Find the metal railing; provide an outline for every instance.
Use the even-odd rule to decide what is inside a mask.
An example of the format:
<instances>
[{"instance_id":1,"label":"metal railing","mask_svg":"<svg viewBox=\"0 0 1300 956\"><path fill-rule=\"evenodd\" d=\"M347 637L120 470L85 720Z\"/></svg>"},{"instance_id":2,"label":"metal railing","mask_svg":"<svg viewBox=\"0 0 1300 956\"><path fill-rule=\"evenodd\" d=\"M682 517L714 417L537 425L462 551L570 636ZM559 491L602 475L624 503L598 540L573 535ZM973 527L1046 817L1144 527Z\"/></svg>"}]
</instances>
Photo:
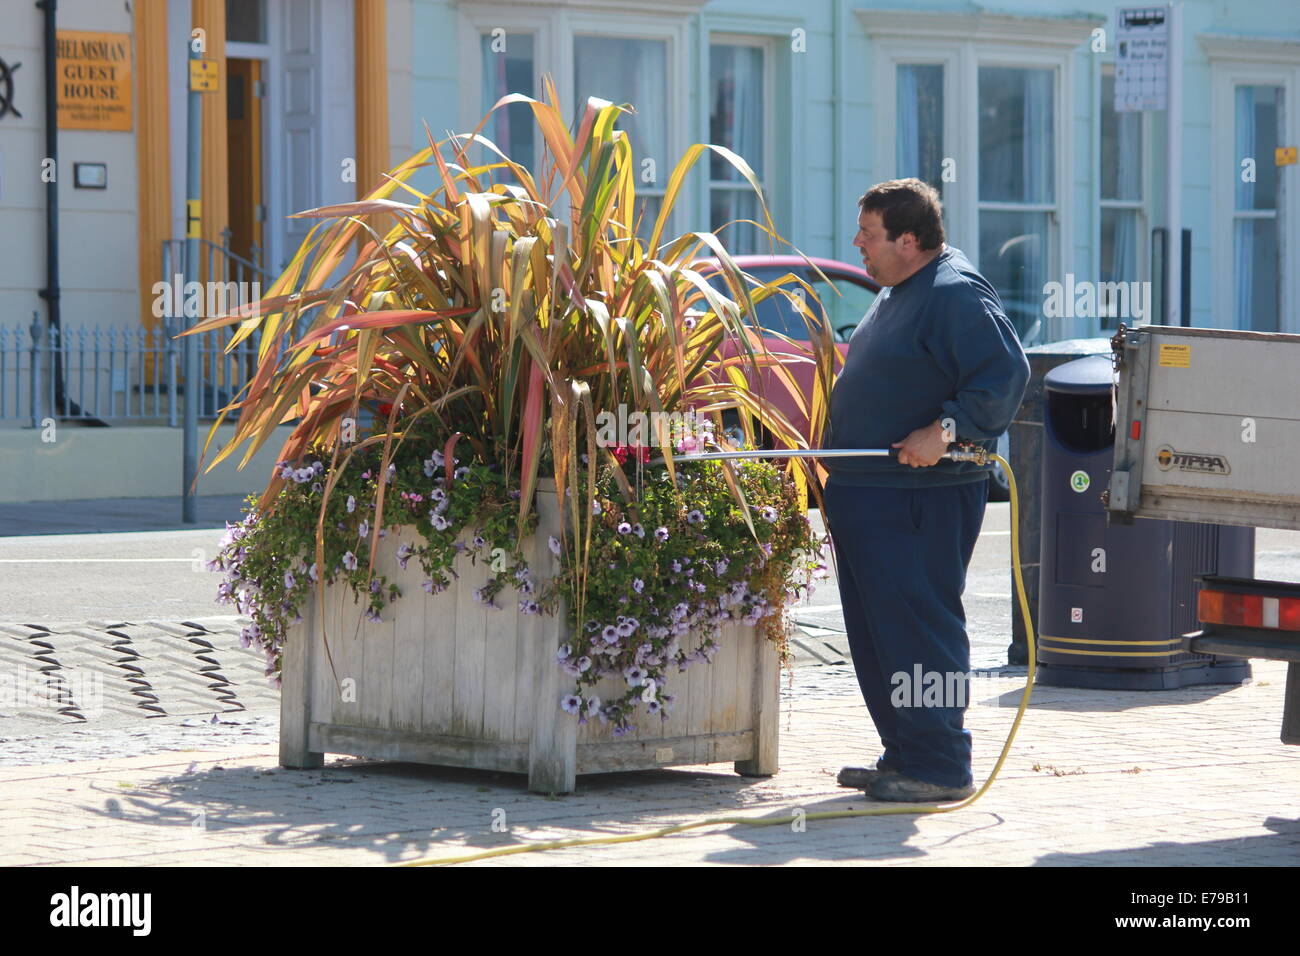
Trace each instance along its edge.
<instances>
[{"instance_id":1,"label":"metal railing","mask_svg":"<svg viewBox=\"0 0 1300 956\"><path fill-rule=\"evenodd\" d=\"M165 240L161 260L165 302L155 309L159 324L153 328L102 324L48 328L35 313L30 327L0 326L0 423L26 422L39 429L47 417L111 424L180 424L182 398L186 385L181 374L182 342L174 337L185 327L186 279L184 240ZM229 353L225 352L236 327L229 327L197 335L199 362L199 416L211 419L236 396L255 372L260 333L256 332ZM258 288L274 278L260 265L260 251L253 247L251 261L231 253L229 229L220 244L201 239L200 314L218 314L227 308L259 297Z\"/></svg>"}]
</instances>

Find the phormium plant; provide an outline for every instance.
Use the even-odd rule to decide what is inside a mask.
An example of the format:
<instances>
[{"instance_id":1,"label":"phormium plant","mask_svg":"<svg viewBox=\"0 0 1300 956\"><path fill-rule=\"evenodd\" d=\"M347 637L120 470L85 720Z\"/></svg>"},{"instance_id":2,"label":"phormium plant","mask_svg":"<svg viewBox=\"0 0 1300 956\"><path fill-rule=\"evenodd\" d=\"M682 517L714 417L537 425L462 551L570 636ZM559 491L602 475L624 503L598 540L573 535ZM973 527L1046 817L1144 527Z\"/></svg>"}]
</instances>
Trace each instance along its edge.
<instances>
[{"instance_id":1,"label":"phormium plant","mask_svg":"<svg viewBox=\"0 0 1300 956\"><path fill-rule=\"evenodd\" d=\"M298 214L322 219L260 303L198 323L190 334L237 324L230 348L259 333L257 373L212 426L236 414L235 434L209 467L246 445L243 464L287 422L294 423L266 489L229 533L213 566L228 574L220 593L253 619L245 636L267 650L273 675L288 626L319 583L343 579L381 616L396 587L372 574L375 551L394 528L415 525L424 543L399 558L420 561L428 590L445 588L455 555L467 551L485 560L481 600L498 605L504 588L515 587L520 611L554 612L562 598L575 635L560 663L576 680L565 709L610 720L620 732L638 704L656 712L672 704L662 690L668 671L709 655L716 624L735 612L779 636L780 611L816 564L805 511L814 471L804 459L783 464L674 463L677 440L662 423L646 441L666 457L661 467L597 441L596 413L624 407L659 413L741 411L783 447L811 447L824 427L834 359L829 328L812 288L792 273L763 284L739 270L717 233L693 230L667 241L664 231L689 170L710 149L732 164L758 192L765 233L777 238L754 173L741 157L717 145L696 144L669 175L659 212L643 239L630 142L616 124L627 107L592 98L570 131L548 77L545 102L513 93L496 104L528 103L546 148L537 174L505 155L478 130L437 142L396 168L362 200ZM535 497L540 477L551 476L564 507L560 579L535 582L519 556L536 520ZM752 317L757 302L782 294L806 323L811 344L802 359L770 354ZM807 435L798 432L756 384L766 368L812 421ZM603 673L623 673L629 691L614 702L583 695ZM807 402L785 365L799 359L815 365L813 394ZM410 181L433 172L436 189L422 193Z\"/></svg>"}]
</instances>

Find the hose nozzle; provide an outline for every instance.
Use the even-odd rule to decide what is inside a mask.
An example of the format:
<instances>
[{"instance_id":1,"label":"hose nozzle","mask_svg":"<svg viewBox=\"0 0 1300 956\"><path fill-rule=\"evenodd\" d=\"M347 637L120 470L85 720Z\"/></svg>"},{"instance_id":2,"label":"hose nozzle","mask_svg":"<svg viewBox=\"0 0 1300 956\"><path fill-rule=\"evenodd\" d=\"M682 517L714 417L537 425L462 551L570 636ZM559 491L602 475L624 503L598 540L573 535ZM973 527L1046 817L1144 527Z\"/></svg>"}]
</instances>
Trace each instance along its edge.
<instances>
[{"instance_id":1,"label":"hose nozzle","mask_svg":"<svg viewBox=\"0 0 1300 956\"><path fill-rule=\"evenodd\" d=\"M959 443L942 457L955 461L969 461L981 466L987 464L989 459L989 452L981 446L971 442Z\"/></svg>"}]
</instances>

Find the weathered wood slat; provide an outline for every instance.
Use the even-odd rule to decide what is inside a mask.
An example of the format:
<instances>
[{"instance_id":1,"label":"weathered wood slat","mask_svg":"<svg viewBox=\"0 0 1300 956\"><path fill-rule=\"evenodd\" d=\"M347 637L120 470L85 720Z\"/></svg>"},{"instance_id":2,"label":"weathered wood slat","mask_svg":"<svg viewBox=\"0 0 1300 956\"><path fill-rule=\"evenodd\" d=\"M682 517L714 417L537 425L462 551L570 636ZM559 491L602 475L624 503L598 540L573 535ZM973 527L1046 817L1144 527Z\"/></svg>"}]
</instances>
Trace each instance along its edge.
<instances>
[{"instance_id":1,"label":"weathered wood slat","mask_svg":"<svg viewBox=\"0 0 1300 956\"><path fill-rule=\"evenodd\" d=\"M409 593L419 595L424 617L424 639L423 734L449 734L453 725L456 641L460 603L455 578L441 594L427 594L423 588L424 572L417 568L417 561L412 561L407 568L414 574L413 587L408 586Z\"/></svg>"},{"instance_id":2,"label":"weathered wood slat","mask_svg":"<svg viewBox=\"0 0 1300 956\"><path fill-rule=\"evenodd\" d=\"M367 620L365 616L369 609L368 596L363 593L351 610L355 618L361 653L362 670L358 678L358 694L363 726L386 729L392 727L395 631L395 615L405 609L389 606L378 621ZM372 571L375 581L382 575L392 579L397 568L387 537L379 543Z\"/></svg>"},{"instance_id":3,"label":"weathered wood slat","mask_svg":"<svg viewBox=\"0 0 1300 956\"><path fill-rule=\"evenodd\" d=\"M710 664L700 660L696 660L690 664L686 673L688 688L689 729L691 735L706 735L712 732L713 722L713 678ZM685 645L690 653L698 649L699 639L693 635L687 635L688 641Z\"/></svg>"},{"instance_id":4,"label":"weathered wood slat","mask_svg":"<svg viewBox=\"0 0 1300 956\"><path fill-rule=\"evenodd\" d=\"M323 598L321 614L317 614L317 599L315 593L310 593L304 602L301 612L304 618L303 626L310 626L309 643L311 650L311 675L312 697L311 720L315 722L328 722L333 716L335 699L338 695L338 689L333 678L324 642L326 634L330 637L330 652L336 652L337 648L334 606L339 596L335 590L326 590Z\"/></svg>"},{"instance_id":5,"label":"weathered wood slat","mask_svg":"<svg viewBox=\"0 0 1300 956\"><path fill-rule=\"evenodd\" d=\"M485 655L484 659L483 736L491 740L510 741L514 739L514 722L518 681L518 635L520 620L515 589L508 586L498 594L496 602L501 609L487 609L485 619ZM480 576L486 579L488 569L480 564Z\"/></svg>"},{"instance_id":6,"label":"weathered wood slat","mask_svg":"<svg viewBox=\"0 0 1300 956\"><path fill-rule=\"evenodd\" d=\"M328 637L334 661L334 675L337 679L336 691L333 696L332 722L364 727L362 703L371 682L366 680L363 670L363 646L361 632L361 611L354 595L346 584L339 582L332 586L338 595L334 603L334 633Z\"/></svg>"},{"instance_id":7,"label":"weathered wood slat","mask_svg":"<svg viewBox=\"0 0 1300 956\"><path fill-rule=\"evenodd\" d=\"M562 711L558 705L568 676L556 666L556 653L565 636L566 611L562 603L555 617L536 618L535 632L538 638L535 647L532 702L534 714L528 759L529 789L538 792L568 793L572 791L576 783L577 718ZM552 481L550 494L538 493L539 524L536 534L543 543L552 535L559 535L561 516Z\"/></svg>"},{"instance_id":8,"label":"weathered wood slat","mask_svg":"<svg viewBox=\"0 0 1300 956\"><path fill-rule=\"evenodd\" d=\"M737 671L738 643L735 625L728 623L722 627L719 642L720 647L709 669L712 675L713 698L711 732L715 734L732 732L739 729L737 706Z\"/></svg>"},{"instance_id":9,"label":"weathered wood slat","mask_svg":"<svg viewBox=\"0 0 1300 956\"><path fill-rule=\"evenodd\" d=\"M384 731L379 729L311 723L309 735L311 745L332 752L364 756L380 759L521 773L528 770L528 746L475 739Z\"/></svg>"},{"instance_id":10,"label":"weathered wood slat","mask_svg":"<svg viewBox=\"0 0 1300 956\"><path fill-rule=\"evenodd\" d=\"M460 578L456 581L457 595L456 649L454 671L452 735L476 739L483 733L487 619L488 609L475 599L473 592L486 582L486 576L481 566L472 562L468 555L464 554L457 557L455 566Z\"/></svg>"},{"instance_id":11,"label":"weathered wood slat","mask_svg":"<svg viewBox=\"0 0 1300 956\"><path fill-rule=\"evenodd\" d=\"M755 678L755 668L758 662L758 644L762 639L756 628L733 625L728 628L728 638L733 647L732 666L732 683L735 711L732 730L751 729L754 710Z\"/></svg>"},{"instance_id":12,"label":"weathered wood slat","mask_svg":"<svg viewBox=\"0 0 1300 956\"><path fill-rule=\"evenodd\" d=\"M425 665L425 648L429 641L425 614L427 597L408 571L418 561L410 559L404 572L393 558L391 579L402 588L402 596L384 612L384 616L393 618L394 638L392 688L392 728L419 733L424 727L423 709L426 682ZM385 541L393 554L400 545L416 546L421 542L413 529L403 528L399 534L391 534Z\"/></svg>"},{"instance_id":13,"label":"weathered wood slat","mask_svg":"<svg viewBox=\"0 0 1300 956\"><path fill-rule=\"evenodd\" d=\"M580 745L578 755L578 773L587 773L650 769L656 767L679 766L735 760L752 751L754 744L752 732L690 736L661 739L657 741L636 742L625 739L601 741Z\"/></svg>"}]
</instances>

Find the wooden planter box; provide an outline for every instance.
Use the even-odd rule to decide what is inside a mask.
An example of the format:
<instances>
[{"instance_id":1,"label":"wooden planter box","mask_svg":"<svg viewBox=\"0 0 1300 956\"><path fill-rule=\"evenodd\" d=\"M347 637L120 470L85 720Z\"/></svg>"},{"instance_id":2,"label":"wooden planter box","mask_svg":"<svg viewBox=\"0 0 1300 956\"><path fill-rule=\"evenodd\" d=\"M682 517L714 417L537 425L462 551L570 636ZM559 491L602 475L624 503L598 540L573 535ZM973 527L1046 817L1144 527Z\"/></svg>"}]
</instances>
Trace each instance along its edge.
<instances>
[{"instance_id":1,"label":"wooden planter box","mask_svg":"<svg viewBox=\"0 0 1300 956\"><path fill-rule=\"evenodd\" d=\"M557 666L556 651L569 637L562 615L521 615L511 587L497 595L501 610L480 606L471 594L488 579L488 568L460 557L455 567L460 576L441 595L426 594L418 558L399 569L394 553L403 540L415 547L422 540L409 528L383 539L375 568L401 587L402 597L385 609L381 623L364 620L366 608L345 586L327 586L323 622L312 598L285 640L282 674L280 763L287 768L320 767L326 753L528 774L529 790L545 793L571 793L577 774L734 761L738 773L765 777L778 770L779 658L775 647L743 622L725 626L714 661L693 663L683 674L669 673L667 691L677 697L667 721L638 709L635 731L617 739L595 716L583 725L559 707L562 696L573 689L574 681ZM560 526L554 485L539 491L539 529L523 551L537 581L554 575L558 563L545 544ZM595 690L604 701L620 696L622 678L605 677ZM322 636L322 622L334 664L332 671Z\"/></svg>"}]
</instances>

